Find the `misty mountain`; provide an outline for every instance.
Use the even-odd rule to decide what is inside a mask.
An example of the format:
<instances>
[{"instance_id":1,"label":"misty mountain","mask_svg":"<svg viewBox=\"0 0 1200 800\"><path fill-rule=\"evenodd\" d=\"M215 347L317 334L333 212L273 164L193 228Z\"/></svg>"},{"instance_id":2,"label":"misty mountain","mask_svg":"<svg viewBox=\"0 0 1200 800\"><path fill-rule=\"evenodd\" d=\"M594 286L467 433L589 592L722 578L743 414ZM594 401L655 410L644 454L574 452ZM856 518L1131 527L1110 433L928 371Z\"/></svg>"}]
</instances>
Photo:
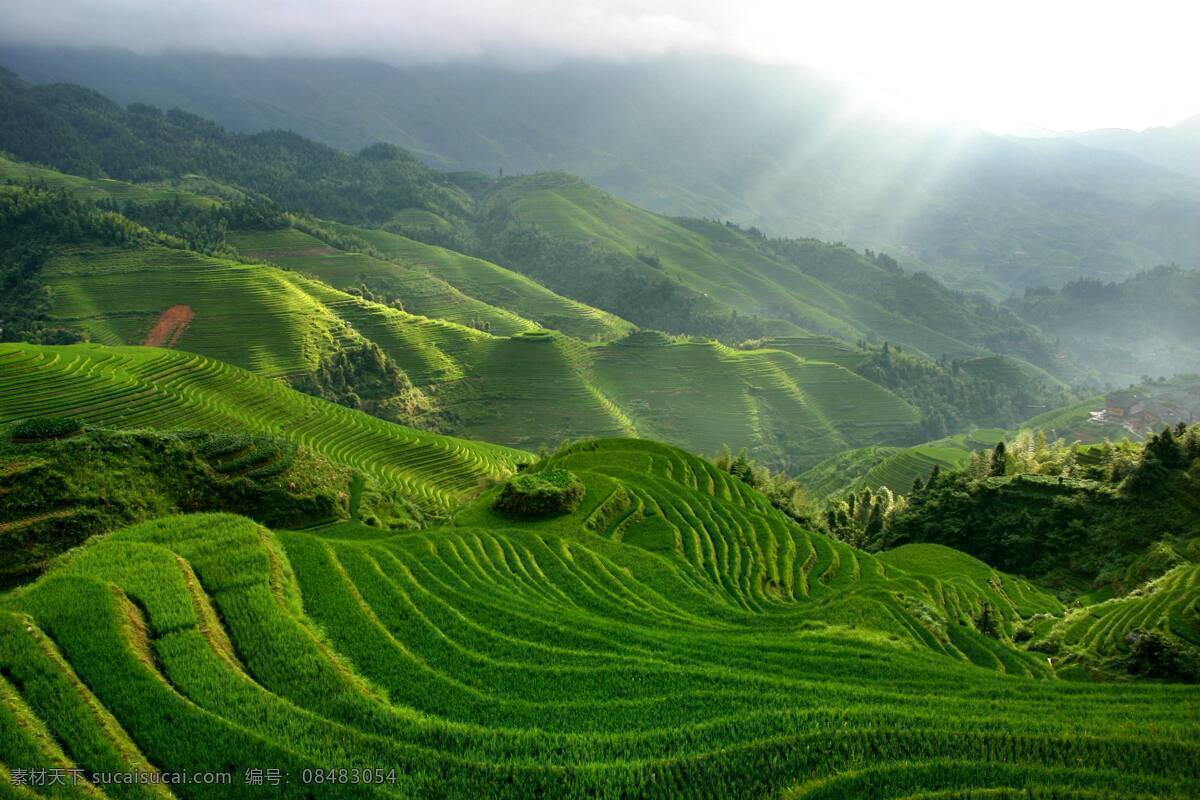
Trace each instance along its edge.
<instances>
[{"instance_id":1,"label":"misty mountain","mask_svg":"<svg viewBox=\"0 0 1200 800\"><path fill-rule=\"evenodd\" d=\"M1140 132L1116 128L1095 130L1067 136L1072 140L1096 148L1134 156L1150 164L1154 164L1191 177L1200 177L1200 113L1172 126L1153 127Z\"/></svg>"},{"instance_id":2,"label":"misty mountain","mask_svg":"<svg viewBox=\"0 0 1200 800\"><path fill-rule=\"evenodd\" d=\"M1137 271L1172 261L1192 267L1200 263L1200 183L1135 158L1060 139L1005 139L972 128L925 125L873 107L846 87L815 73L724 58L678 57L643 63L572 62L541 71L513 71L474 63L397 67L360 60L261 59L176 53L150 57L112 50L59 50L7 47L0 49L0 62L33 82L70 81L94 88L117 100L183 108L245 133L279 127L352 151L379 140L399 144L438 168L512 173L552 169L574 173L628 200L667 214L731 219L782 235L811 236L881 249L954 285L982 288L1001 295L1028 286L1058 286L1080 277L1119 280Z\"/></svg>"}]
</instances>

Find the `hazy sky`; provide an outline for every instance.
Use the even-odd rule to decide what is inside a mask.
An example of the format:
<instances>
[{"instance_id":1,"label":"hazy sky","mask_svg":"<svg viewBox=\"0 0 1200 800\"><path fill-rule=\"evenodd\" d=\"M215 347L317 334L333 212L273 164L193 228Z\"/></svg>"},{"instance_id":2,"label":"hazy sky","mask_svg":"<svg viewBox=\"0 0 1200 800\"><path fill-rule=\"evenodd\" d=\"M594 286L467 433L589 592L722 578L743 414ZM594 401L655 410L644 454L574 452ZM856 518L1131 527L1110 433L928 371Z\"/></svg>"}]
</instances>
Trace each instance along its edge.
<instances>
[{"instance_id":1,"label":"hazy sky","mask_svg":"<svg viewBox=\"0 0 1200 800\"><path fill-rule=\"evenodd\" d=\"M681 51L714 51L818 67L895 98L899 96L921 114L965 119L999 131L1031 126L1060 130L1171 124L1200 111L1200 4L1188 0L986 0L832 0L823 3L769 0L0 0L0 39L29 43L105 45L150 52L166 48L217 50L243 54L358 55L396 62L480 59L533 67L572 57L628 59Z\"/></svg>"}]
</instances>

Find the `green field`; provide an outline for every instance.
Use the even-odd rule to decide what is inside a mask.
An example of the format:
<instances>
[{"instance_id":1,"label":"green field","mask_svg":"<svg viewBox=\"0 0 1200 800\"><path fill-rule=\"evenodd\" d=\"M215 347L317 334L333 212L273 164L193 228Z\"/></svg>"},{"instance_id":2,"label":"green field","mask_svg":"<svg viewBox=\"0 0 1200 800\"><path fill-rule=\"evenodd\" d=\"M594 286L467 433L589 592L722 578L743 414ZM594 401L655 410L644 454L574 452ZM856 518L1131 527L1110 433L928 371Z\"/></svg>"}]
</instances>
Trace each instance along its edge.
<instances>
[{"instance_id":1,"label":"green field","mask_svg":"<svg viewBox=\"0 0 1200 800\"><path fill-rule=\"evenodd\" d=\"M806 335L814 330L852 341L863 336L899 342L912 351L936 355L977 353L980 348L888 309L876 301L838 288L794 266L766 255L754 248L744 233L715 222L695 220L675 220L645 211L570 176L553 173L518 178L502 183L495 194L519 220L534 224L556 237L579 242L594 242L628 257L629 267L649 275L665 275L705 295L714 311L736 312L777 321L773 333L782 336ZM867 283L881 279L884 273L856 253L814 241L813 262L841 263L844 269L859 273L855 279ZM657 269L638 260L638 253L653 253L661 264Z\"/></svg>"},{"instance_id":2,"label":"green field","mask_svg":"<svg viewBox=\"0 0 1200 800\"><path fill-rule=\"evenodd\" d=\"M193 354L156 348L108 348L91 344L55 348L2 344L0 348L0 422L47 415L70 415L92 424L116 428L149 428L163 430L206 430L271 434L308 447L335 462L370 474L383 485L403 491L415 504L431 513L444 513L460 499L475 492L480 479L508 474L527 456L519 451L411 430L290 390L281 384L228 365Z\"/></svg>"},{"instance_id":3,"label":"green field","mask_svg":"<svg viewBox=\"0 0 1200 800\"><path fill-rule=\"evenodd\" d=\"M440 247L425 244L384 230L333 224L334 230L363 240L387 256L413 268L429 272L469 296L535 321L542 326L584 340L612 340L628 333L634 328L631 324L615 316L554 293L527 277L489 262Z\"/></svg>"},{"instance_id":4,"label":"green field","mask_svg":"<svg viewBox=\"0 0 1200 800\"><path fill-rule=\"evenodd\" d=\"M219 198L234 198L242 194L237 190L200 176L191 175L172 183L159 183L141 184L109 179L89 179L10 159L0 154L0 192L10 183L17 187L32 184L65 191L83 200L112 200L123 202L152 203L166 201L178 201L185 204L210 207L220 204Z\"/></svg>"},{"instance_id":5,"label":"green field","mask_svg":"<svg viewBox=\"0 0 1200 800\"><path fill-rule=\"evenodd\" d=\"M337 250L294 227L279 230L238 233L230 236L230 242L245 255L264 260L313 276L335 288L352 288L365 281L383 287L402 300L405 310L413 314L446 320L468 326L486 326L496 335L510 335L540 328L537 324L516 314L465 294L440 277L428 271L383 260L364 254Z\"/></svg>"},{"instance_id":6,"label":"green field","mask_svg":"<svg viewBox=\"0 0 1200 800\"><path fill-rule=\"evenodd\" d=\"M93 341L110 345L159 344L208 356L268 377L296 378L317 369L322 359L344 347L372 341L435 401L429 426L459 435L532 450L574 438L636 435L668 441L698 452L714 453L726 444L778 465L805 467L844 449L874 442L909 441L919 413L896 395L833 363L802 359L782 349L735 350L710 340L676 339L655 333L635 333L610 343L588 342L546 330L509 312L472 300L460 308L461 295L424 293L419 281L399 290L404 310L359 298L294 271L159 246L132 248L79 244L61 249L43 268L43 279L51 291L53 323L86 331ZM311 260L351 261L394 272L398 265L358 254L335 251L335 255L276 257L300 269ZM179 334L157 342L148 339L163 313L185 305L192 317ZM285 243L308 234L286 229L257 235ZM495 322L490 333L465 324L486 318ZM439 281L420 271L424 282ZM497 328L518 333L498 335Z\"/></svg>"},{"instance_id":7,"label":"green field","mask_svg":"<svg viewBox=\"0 0 1200 800\"><path fill-rule=\"evenodd\" d=\"M840 452L807 470L799 478L814 497L827 497L865 486L875 489L885 487L902 494L908 493L917 477L925 481L935 466L940 470L951 470L963 466L974 451L992 447L1008 434L1005 430L987 429L910 447L891 447L871 446Z\"/></svg>"},{"instance_id":8,"label":"green field","mask_svg":"<svg viewBox=\"0 0 1200 800\"><path fill-rule=\"evenodd\" d=\"M170 517L123 530L83 547L62 567L0 600L1 762L10 775L30 763L96 770L228 770L239 796L638 797L1193 797L1200 789L1196 687L1066 683L1041 656L1013 648L1007 638L1021 619L1063 613L1054 597L950 549L920 544L875 557L791 525L753 491L705 462L661 445L626 440L580 444L550 462L580 475L588 490L579 512L542 523L498 519L486 495L456 514L453 527L381 538L348 531L274 533L231 515ZM384 767L381 784L337 784L337 768ZM243 786L246 769L282 769L289 782L279 786ZM229 787L173 786L180 797L227 797ZM974 622L986 602L1000 629L998 639L980 634ZM148 787L111 787L113 796L166 796ZM310 785L315 767L334 768L333 783Z\"/></svg>"}]
</instances>

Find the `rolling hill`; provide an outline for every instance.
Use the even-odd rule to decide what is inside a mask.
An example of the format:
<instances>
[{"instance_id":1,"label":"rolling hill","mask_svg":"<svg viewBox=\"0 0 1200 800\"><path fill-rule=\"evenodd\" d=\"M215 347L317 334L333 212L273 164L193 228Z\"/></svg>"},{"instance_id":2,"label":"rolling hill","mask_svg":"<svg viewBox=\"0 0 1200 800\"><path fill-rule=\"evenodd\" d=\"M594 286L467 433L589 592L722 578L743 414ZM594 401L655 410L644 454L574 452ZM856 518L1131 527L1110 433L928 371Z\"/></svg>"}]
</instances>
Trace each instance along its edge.
<instances>
[{"instance_id":1,"label":"rolling hill","mask_svg":"<svg viewBox=\"0 0 1200 800\"><path fill-rule=\"evenodd\" d=\"M489 492L456 514L452 527L400 535L342 536L339 531L273 532L229 514L170 517L131 527L90 543L36 583L0 597L1 758L7 778L36 762L94 773L154 769L227 772L230 786L194 783L170 788L184 797L260 796L545 796L892 797L1050 792L1059 797L1190 796L1198 787L1193 686L1065 684L1043 657L1015 648L1008 639L1025 620L1062 617L1054 597L948 548L919 544L875 557L794 526L738 480L681 451L647 442L609 441L580 444L557 454L541 468L571 469L586 485L584 505L573 514L537 523L496 517ZM251 777L269 763L276 781ZM366 781L358 764L377 765Z\"/></svg>"},{"instance_id":2,"label":"rolling hill","mask_svg":"<svg viewBox=\"0 0 1200 800\"><path fill-rule=\"evenodd\" d=\"M421 511L432 514L444 513L460 499L476 490L479 478L508 475L528 455L514 450L411 430L291 390L280 383L198 355L167 349L89 345L54 347L0 344L0 419L6 421L49 415L74 416L90 424L119 428L149 428L161 430L208 430L275 435L305 446L342 465L367 472L384 487L403 491Z\"/></svg>"},{"instance_id":3,"label":"rolling hill","mask_svg":"<svg viewBox=\"0 0 1200 800\"><path fill-rule=\"evenodd\" d=\"M0 61L32 81L82 83L119 100L186 109L241 132L287 129L340 148L356 150L380 141L398 144L440 168L516 173L558 169L580 176L645 208L673 215L733 219L783 236L811 236L889 252L948 281L999 292L1090 277L1112 280L1171 261L1194 267L1200 247L1194 224L1200 192L1195 180L1092 145L1124 148L1145 157L1161 149L1154 131L1127 146L1099 133L1081 144L1063 140L1024 140L994 136L977 129L915 122L902 112L880 111L872 101L818 73L721 57L679 57L620 63L576 61L542 69L503 70L491 63L392 66L355 59L256 58L179 52L145 56L123 51L5 46ZM1184 149L1165 156L1176 170Z\"/></svg>"},{"instance_id":4,"label":"rolling hill","mask_svg":"<svg viewBox=\"0 0 1200 800\"><path fill-rule=\"evenodd\" d=\"M37 277L49 295L45 323L55 330L82 332L98 344L170 347L214 358L265 377L283 379L325 397L350 397L349 404L395 420L530 450L575 438L635 435L664 438L701 452L747 447L760 459L777 465L813 463L847 446L912 440L919 413L902 399L835 363L804 360L783 350L737 350L708 339L675 339L661 334L633 333L627 323L556 295L494 265L472 264L471 281L481 275L523 288L523 298L567 314L577 325L618 340L590 343L545 329L515 313L470 297L433 274L401 262L329 247L297 228L235 233L230 238L250 253L291 265L292 270L224 255L205 255L131 226L132 241L95 236L48 243ZM333 363L345 353L373 347L398 376L381 388ZM341 291L296 270L355 287L367 282L384 295L374 299ZM331 381L350 383L332 395Z\"/></svg>"},{"instance_id":5,"label":"rolling hill","mask_svg":"<svg viewBox=\"0 0 1200 800\"><path fill-rule=\"evenodd\" d=\"M10 76L0 76L0 105L9 120L0 129L0 146L23 160L48 164L91 179L114 178L158 184L202 173L208 180L271 199L283 209L357 226L377 227L449 248L528 275L559 295L609 312L644 327L719 338L730 344L771 335L831 334L843 339L888 340L933 357L999 353L1027 360L1062 377L1076 377L1077 365L1062 362L1056 350L1032 327L985 297L951 291L924 274L906 274L893 258L810 240L767 239L758 230L694 219L672 219L640 209L561 172L507 179L432 170L398 147L377 144L352 155L283 132L237 135L183 112L132 105L128 110L75 85L32 86ZM450 299L455 270L493 273L477 290L493 293L496 280L512 280L480 263L459 261L438 287ZM345 281L375 268L357 255L321 262ZM548 298L525 285L512 303L524 313L544 314ZM611 334L619 322L593 320L579 330L586 336ZM310 245L251 242L247 245L285 254ZM562 309L565 319L577 321L582 309ZM405 244L392 241L379 246L381 255ZM413 274L433 292L434 276ZM317 251L292 256L312 261Z\"/></svg>"}]
</instances>

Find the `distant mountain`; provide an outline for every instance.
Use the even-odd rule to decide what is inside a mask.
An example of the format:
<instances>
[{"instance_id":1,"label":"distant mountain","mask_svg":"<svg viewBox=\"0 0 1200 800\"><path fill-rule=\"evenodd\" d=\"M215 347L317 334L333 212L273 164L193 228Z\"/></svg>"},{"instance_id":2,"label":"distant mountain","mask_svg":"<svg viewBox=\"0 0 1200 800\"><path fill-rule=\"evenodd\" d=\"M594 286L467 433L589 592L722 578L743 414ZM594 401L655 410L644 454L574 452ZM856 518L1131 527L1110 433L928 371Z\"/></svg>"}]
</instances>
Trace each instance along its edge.
<instances>
[{"instance_id":1,"label":"distant mountain","mask_svg":"<svg viewBox=\"0 0 1200 800\"><path fill-rule=\"evenodd\" d=\"M1096 148L1134 156L1148 163L1163 167L1185 175L1200 177L1200 113L1172 126L1150 128L1140 132L1123 129L1101 129L1067 136L1072 140Z\"/></svg>"},{"instance_id":2,"label":"distant mountain","mask_svg":"<svg viewBox=\"0 0 1200 800\"><path fill-rule=\"evenodd\" d=\"M1075 365L1061 361L1038 332L984 297L951 290L925 275L907 273L889 257L813 240L768 239L760 231L696 219L673 219L646 211L562 172L498 179L477 175L434 171L397 146L376 144L351 155L286 132L236 134L188 113L137 105L123 109L95 92L74 85L35 85L0 75L0 148L26 161L44 163L83 176L137 181L189 179L197 173L248 192L264 194L283 208L345 223L373 226L472 255L528 275L560 295L609 312L645 328L718 338L730 345L767 336L815 333L847 339L884 340L936 358L1004 353L1026 359L1062 377L1071 377ZM474 316L454 320L471 325Z\"/></svg>"},{"instance_id":3,"label":"distant mountain","mask_svg":"<svg viewBox=\"0 0 1200 800\"><path fill-rule=\"evenodd\" d=\"M870 108L846 88L816 74L722 58L678 58L631 64L570 63L540 72L516 72L481 65L393 66L357 60L263 59L187 54L146 57L119 51L46 50L10 47L0 49L0 61L32 81L73 81L99 90L123 103L142 102L194 111L239 132L282 127L351 151L378 141L400 144L434 166L490 172L567 171L646 208L669 214L730 219L777 234L815 237L885 250L905 264L928 269L944 281L1003 294L1016 287L1063 284L1082 275L1112 280L1168 261L1193 266L1200 260L1200 183L1141 161L1059 139L1011 140L972 129L923 126Z\"/></svg>"},{"instance_id":4,"label":"distant mountain","mask_svg":"<svg viewBox=\"0 0 1200 800\"><path fill-rule=\"evenodd\" d=\"M1105 379L1117 385L1134 382L1147 375L1156 377L1184 373L1200 373L1200 271L1163 266L1109 284L1091 278L1074 281L1057 290L1033 289L1006 304L1027 322L1032 323L1082 361L1104 366Z\"/></svg>"}]
</instances>

